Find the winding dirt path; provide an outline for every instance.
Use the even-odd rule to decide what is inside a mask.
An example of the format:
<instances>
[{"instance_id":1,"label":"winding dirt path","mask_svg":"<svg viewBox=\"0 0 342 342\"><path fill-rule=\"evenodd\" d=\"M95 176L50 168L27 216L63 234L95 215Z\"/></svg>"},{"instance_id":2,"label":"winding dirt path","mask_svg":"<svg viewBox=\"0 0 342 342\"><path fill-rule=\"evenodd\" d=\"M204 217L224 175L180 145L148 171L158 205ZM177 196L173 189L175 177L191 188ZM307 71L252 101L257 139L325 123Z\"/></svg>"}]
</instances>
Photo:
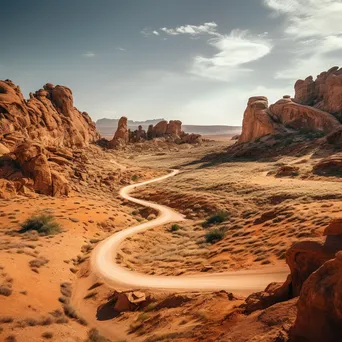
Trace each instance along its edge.
<instances>
[{"instance_id":1,"label":"winding dirt path","mask_svg":"<svg viewBox=\"0 0 342 342\"><path fill-rule=\"evenodd\" d=\"M124 198L132 202L157 210L160 214L156 219L124 230L114 234L99 244L92 253L91 262L92 269L99 278L109 286L118 289L148 289L156 291L210 291L225 290L244 295L263 290L269 283L273 282L284 281L289 272L286 267L266 267L262 269L212 274L214 273L207 274L176 276L158 276L148 275L128 270L116 263L116 255L120 245L125 239L136 234L161 225L172 222L178 222L184 220L183 216L170 208L165 206L132 197L129 194L138 187L144 186L154 182L158 182L176 175L179 171L175 170L167 175L151 180L125 187L120 191L120 195Z\"/></svg>"}]
</instances>

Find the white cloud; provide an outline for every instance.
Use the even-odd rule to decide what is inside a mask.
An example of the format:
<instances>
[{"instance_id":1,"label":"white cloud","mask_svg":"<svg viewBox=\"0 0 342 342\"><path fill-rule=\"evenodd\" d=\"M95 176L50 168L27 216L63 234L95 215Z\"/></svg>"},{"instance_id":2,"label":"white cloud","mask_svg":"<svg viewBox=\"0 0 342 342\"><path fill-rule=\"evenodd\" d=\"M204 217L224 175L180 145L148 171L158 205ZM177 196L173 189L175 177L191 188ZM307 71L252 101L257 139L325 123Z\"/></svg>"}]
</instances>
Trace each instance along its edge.
<instances>
[{"instance_id":1,"label":"white cloud","mask_svg":"<svg viewBox=\"0 0 342 342\"><path fill-rule=\"evenodd\" d=\"M287 79L293 79L304 78L310 75L316 76L321 72L326 70L333 66L340 65L342 56L342 36L328 36L323 39L313 39L299 42L293 59L289 67L276 73L276 78Z\"/></svg>"},{"instance_id":2,"label":"white cloud","mask_svg":"<svg viewBox=\"0 0 342 342\"><path fill-rule=\"evenodd\" d=\"M85 53L84 52L83 56L89 58L91 58L95 56L95 53L90 51L89 51Z\"/></svg>"},{"instance_id":3,"label":"white cloud","mask_svg":"<svg viewBox=\"0 0 342 342\"><path fill-rule=\"evenodd\" d=\"M157 36L159 36L159 32L155 30L152 32L152 33Z\"/></svg>"},{"instance_id":4,"label":"white cloud","mask_svg":"<svg viewBox=\"0 0 342 342\"><path fill-rule=\"evenodd\" d=\"M191 73L199 76L228 82L230 81L242 72L247 72L252 70L242 66L243 64L260 59L270 53L272 49L272 47L269 41L259 37L253 37L249 35L248 31L233 30L229 35L211 39L207 42L217 49L217 53L210 57L196 56L192 67Z\"/></svg>"},{"instance_id":5,"label":"white cloud","mask_svg":"<svg viewBox=\"0 0 342 342\"><path fill-rule=\"evenodd\" d=\"M284 37L290 39L294 42L290 47L293 57L291 58L289 67L278 72L276 78L283 78L296 79L299 77L303 78L309 75L315 75L333 66L341 64L342 54L342 0L290 0L286 1L278 0L264 0L265 5L269 7L273 12L273 14L285 16L285 22Z\"/></svg>"},{"instance_id":6,"label":"white cloud","mask_svg":"<svg viewBox=\"0 0 342 342\"><path fill-rule=\"evenodd\" d=\"M296 38L301 38L315 36L323 36L332 35L338 33L342 33L342 0L272 0L264 0L265 4L276 13L279 15L282 14L287 16L287 26L284 32Z\"/></svg>"},{"instance_id":7,"label":"white cloud","mask_svg":"<svg viewBox=\"0 0 342 342\"><path fill-rule=\"evenodd\" d=\"M121 47L117 47L117 50L124 52L127 50Z\"/></svg>"},{"instance_id":8,"label":"white cloud","mask_svg":"<svg viewBox=\"0 0 342 342\"><path fill-rule=\"evenodd\" d=\"M195 26L197 25L187 25L181 26L174 28L161 28L161 32L162 31L169 35L176 35L185 34L194 35L207 34L212 35L219 36L220 34L216 32L217 26L218 25L214 22L209 22L201 25Z\"/></svg>"}]
</instances>

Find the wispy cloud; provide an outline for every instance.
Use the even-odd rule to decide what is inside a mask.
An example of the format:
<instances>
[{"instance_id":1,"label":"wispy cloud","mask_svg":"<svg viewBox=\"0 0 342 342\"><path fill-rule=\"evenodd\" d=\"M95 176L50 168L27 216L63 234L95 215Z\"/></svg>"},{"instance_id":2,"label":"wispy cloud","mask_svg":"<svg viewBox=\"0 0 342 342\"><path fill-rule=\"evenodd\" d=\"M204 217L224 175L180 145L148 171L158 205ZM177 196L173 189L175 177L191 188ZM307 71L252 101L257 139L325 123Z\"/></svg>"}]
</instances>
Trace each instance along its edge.
<instances>
[{"instance_id":1,"label":"wispy cloud","mask_svg":"<svg viewBox=\"0 0 342 342\"><path fill-rule=\"evenodd\" d=\"M285 30L285 33L297 38L302 38L306 37L319 36L323 37L338 33L342 33L342 0L289 0L285 1L281 0L263 0L266 6L273 10L273 12L279 15L286 15L287 23Z\"/></svg>"},{"instance_id":2,"label":"wispy cloud","mask_svg":"<svg viewBox=\"0 0 342 342\"><path fill-rule=\"evenodd\" d=\"M126 51L126 49L121 47L117 47L117 50L124 52Z\"/></svg>"},{"instance_id":3,"label":"wispy cloud","mask_svg":"<svg viewBox=\"0 0 342 342\"><path fill-rule=\"evenodd\" d=\"M195 26L197 25L187 25L181 26L174 28L168 28L164 27L160 30L169 35L176 35L187 34L195 36L193 35L207 34L212 35L219 36L220 34L216 32L217 26L218 25L214 22L208 22L201 25Z\"/></svg>"},{"instance_id":4,"label":"wispy cloud","mask_svg":"<svg viewBox=\"0 0 342 342\"><path fill-rule=\"evenodd\" d=\"M156 34L153 32L158 32L151 29L152 28L145 27L144 29L139 32L146 38L150 37L151 36Z\"/></svg>"},{"instance_id":5,"label":"wispy cloud","mask_svg":"<svg viewBox=\"0 0 342 342\"><path fill-rule=\"evenodd\" d=\"M158 31L155 30L151 33L157 36L159 36L160 35Z\"/></svg>"},{"instance_id":6,"label":"wispy cloud","mask_svg":"<svg viewBox=\"0 0 342 342\"><path fill-rule=\"evenodd\" d=\"M89 58L91 58L95 56L95 53L91 51L89 51L85 53L84 52L83 56Z\"/></svg>"},{"instance_id":7,"label":"wispy cloud","mask_svg":"<svg viewBox=\"0 0 342 342\"><path fill-rule=\"evenodd\" d=\"M272 10L272 14L278 16L280 15L285 17L284 37L296 42L291 45L292 58L288 67L278 72L276 78L293 78L304 77L311 74L315 75L324 70L334 65L339 65L342 57L342 0L290 0L286 1L278 0L264 0L265 5Z\"/></svg>"},{"instance_id":8,"label":"wispy cloud","mask_svg":"<svg viewBox=\"0 0 342 342\"><path fill-rule=\"evenodd\" d=\"M269 41L259 37L253 37L248 31L234 30L228 35L221 35L217 38L212 38L207 42L219 51L210 57L197 56L195 57L191 71L191 73L199 76L228 82L243 72L253 71L252 70L242 65L259 59L270 53L272 49L272 45Z\"/></svg>"}]
</instances>

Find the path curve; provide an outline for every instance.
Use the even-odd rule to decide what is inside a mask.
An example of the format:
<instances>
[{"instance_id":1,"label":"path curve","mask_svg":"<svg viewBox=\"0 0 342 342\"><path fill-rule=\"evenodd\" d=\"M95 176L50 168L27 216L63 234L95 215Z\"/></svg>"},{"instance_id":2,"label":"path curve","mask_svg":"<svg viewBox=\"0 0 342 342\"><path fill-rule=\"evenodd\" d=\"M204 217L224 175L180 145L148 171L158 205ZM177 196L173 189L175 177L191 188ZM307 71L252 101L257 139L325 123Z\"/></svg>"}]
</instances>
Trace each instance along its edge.
<instances>
[{"instance_id":1,"label":"path curve","mask_svg":"<svg viewBox=\"0 0 342 342\"><path fill-rule=\"evenodd\" d=\"M134 190L139 187L164 180L177 174L179 170L174 170L170 173L161 177L140 183L127 186L121 189L120 194L122 197L130 201L159 211L159 216L154 220L123 230L112 235L97 245L92 254L91 261L92 269L98 277L109 286L118 289L150 289L156 291L210 291L225 290L236 293L246 295L254 292L263 290L269 283L273 282L284 281L289 272L287 268L283 267L266 267L262 269L220 273L216 273L178 276L160 276L148 275L129 270L116 263L116 255L122 242L127 238L136 234L161 225L172 222L178 222L184 220L184 216L166 206L135 198L129 195Z\"/></svg>"}]
</instances>

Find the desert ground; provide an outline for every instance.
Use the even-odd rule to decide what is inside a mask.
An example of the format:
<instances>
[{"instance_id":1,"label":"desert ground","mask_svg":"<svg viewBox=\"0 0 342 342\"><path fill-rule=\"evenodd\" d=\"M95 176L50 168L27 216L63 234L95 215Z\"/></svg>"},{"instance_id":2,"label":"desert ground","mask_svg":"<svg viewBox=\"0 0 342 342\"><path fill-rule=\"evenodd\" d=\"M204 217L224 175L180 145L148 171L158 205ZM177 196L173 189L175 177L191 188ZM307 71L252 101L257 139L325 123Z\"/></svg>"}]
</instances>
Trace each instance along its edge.
<instances>
[{"instance_id":1,"label":"desert ground","mask_svg":"<svg viewBox=\"0 0 342 342\"><path fill-rule=\"evenodd\" d=\"M114 233L135 225L155 219L157 212L120 198L119 189L124 186L164 175L171 169L179 170L178 174L163 181L150 184L136 190L132 195L137 198L146 199L172 208L185 216L185 220L176 224L168 223L127 238L120 246L115 262L128 269L149 275L177 276L247 270L286 269L285 252L294 242L307 239L322 241L322 233L332 218L337 217L341 210L342 183L335 177L326 178L313 175L311 169L316 160L311 155L285 155L271 161L242 161L226 162L210 158L211 154L226 151L227 141L207 141L200 145L170 145L156 141L150 149L136 147L113 153L100 151L96 146L89 148L92 172L100 172L103 177L114 172L120 181L109 183L88 180L77 185L79 191L67 198L54 198L38 195L1 201L1 249L0 339L6 341L26 341L28 335L32 341L104 341L106 337L111 341L229 341L226 332L230 329L230 336L239 336L239 332L248 321L237 308L243 301L243 297L228 291L209 292L196 290L177 293L170 291L150 291L133 288L129 291L143 291L143 296L150 299L150 305L133 311L120 313L113 311L113 295L123 289L110 287L93 273L90 264L91 251L100 241ZM45 237L37 234L20 232L20 223L39 210L54 215L63 228L62 233ZM282 177L274 175L281 165L294 165L299 168L297 175ZM256 329L267 331L269 323L266 318L258 321ZM214 217L222 215L220 221L209 221ZM293 310L293 304L290 300L288 310ZM231 328L240 321L239 329Z\"/></svg>"}]
</instances>

